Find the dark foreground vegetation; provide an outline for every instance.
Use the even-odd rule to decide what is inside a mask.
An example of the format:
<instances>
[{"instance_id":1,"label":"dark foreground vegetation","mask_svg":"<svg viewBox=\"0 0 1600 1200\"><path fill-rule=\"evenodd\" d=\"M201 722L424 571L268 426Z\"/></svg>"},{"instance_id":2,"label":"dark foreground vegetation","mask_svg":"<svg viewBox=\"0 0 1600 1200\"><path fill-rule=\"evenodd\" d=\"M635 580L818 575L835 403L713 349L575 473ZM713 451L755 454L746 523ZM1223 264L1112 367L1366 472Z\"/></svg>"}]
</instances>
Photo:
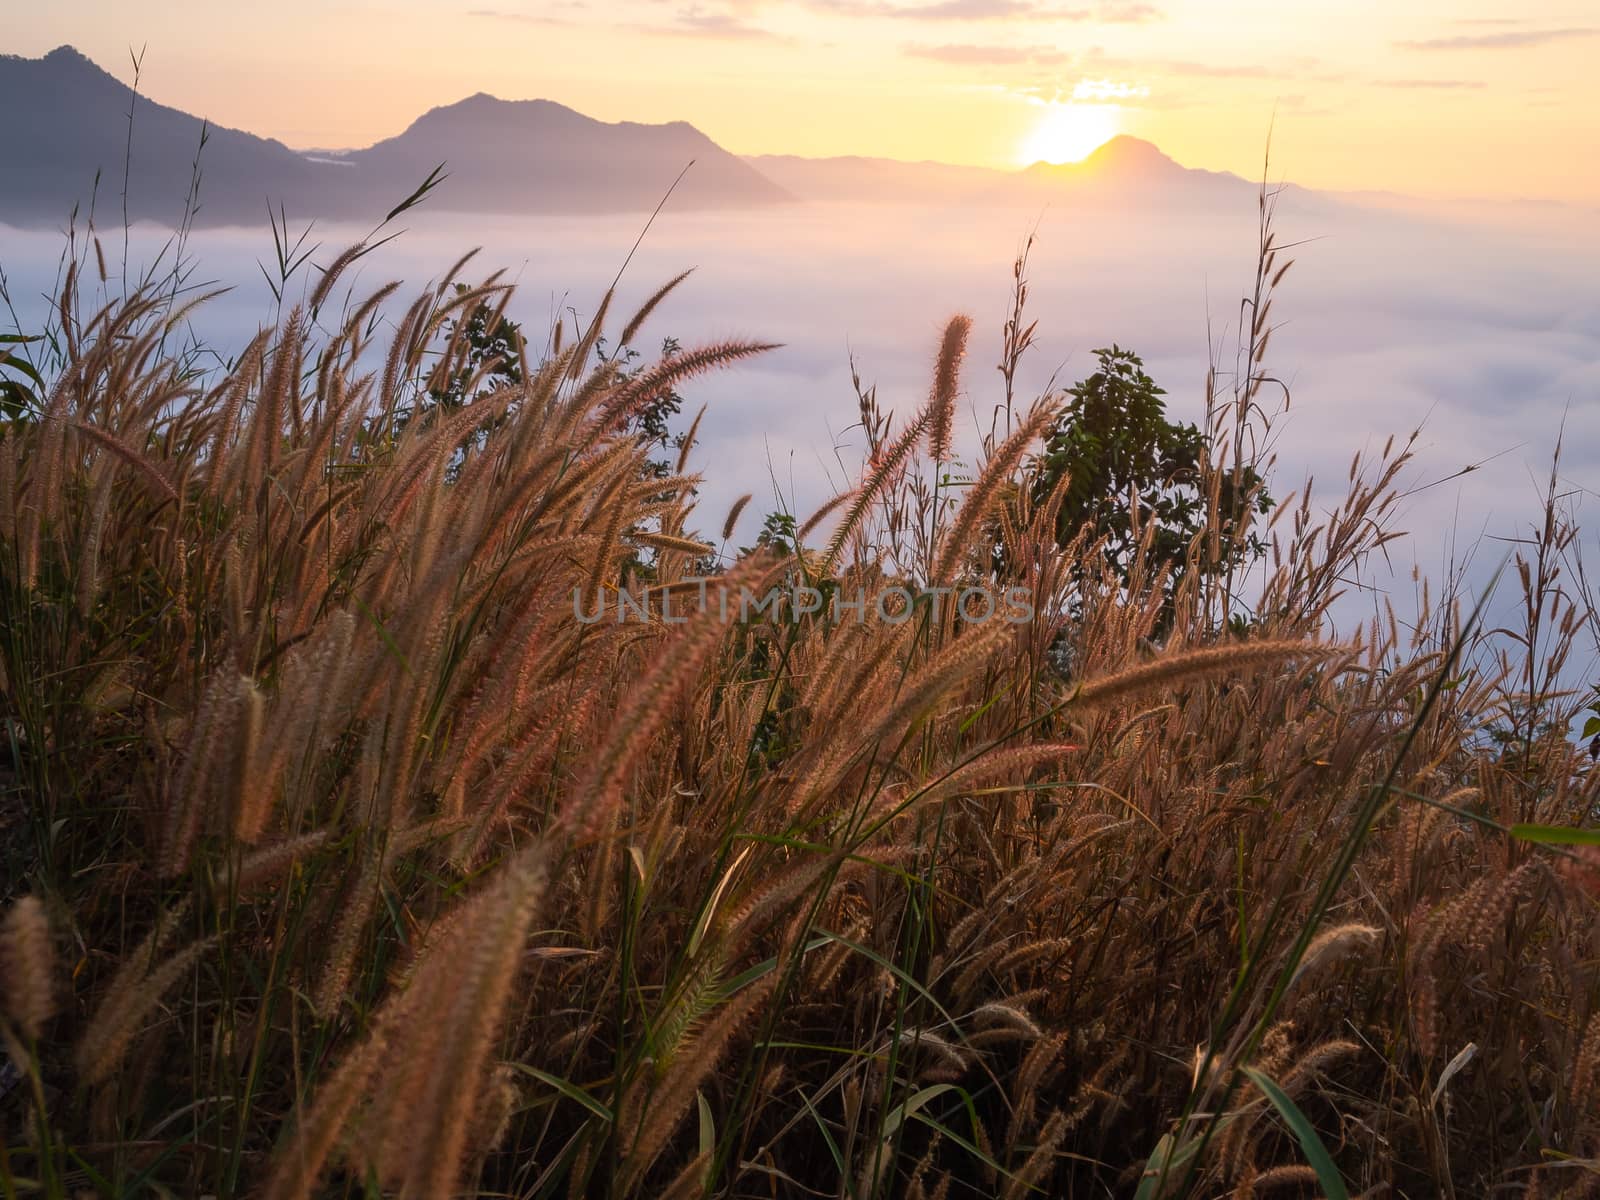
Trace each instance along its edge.
<instances>
[{"instance_id":1,"label":"dark foreground vegetation","mask_svg":"<svg viewBox=\"0 0 1600 1200\"><path fill-rule=\"evenodd\" d=\"M1264 502L1267 465L1249 455L1275 390L1265 368L1271 291L1284 267L1267 233L1235 371L1212 376L1206 425L1173 462L1109 462L1059 421L1125 383L1147 404L1136 363L1109 355L1099 385L1023 405L1010 387L1029 340L1021 267L1000 377L973 381L974 409L995 422L974 465L952 459L966 323L951 322L920 409L891 422L865 390L861 482L818 516L775 513L757 547L728 552L738 516L696 512L684 461L656 470L640 421L693 377L760 351L742 342L674 351L655 364L600 350L606 315L509 360L476 352L501 326L505 289L440 284L401 310L391 290L347 298L340 260L225 367L201 370L182 346L185 295L151 287L94 312L65 280L51 366L34 377L12 358L0 444L0 827L4 864L0 1195L17 1196L1016 1197L1589 1194L1600 1179L1600 865L1587 835L1598 775L1565 733L1580 701L1556 690L1565 657L1594 633L1555 500L1506 577L1525 602L1521 627L1489 632L1450 594L1335 641L1328 607L1394 533L1405 447L1356 464L1332 492ZM801 614L585 622L572 599L628 591L691 600L711 559L729 588L1025 588L1033 622L978 621L922 598L893 622ZM1116 497L1072 490L1097 461ZM655 300L609 344L631 347Z\"/></svg>"}]
</instances>

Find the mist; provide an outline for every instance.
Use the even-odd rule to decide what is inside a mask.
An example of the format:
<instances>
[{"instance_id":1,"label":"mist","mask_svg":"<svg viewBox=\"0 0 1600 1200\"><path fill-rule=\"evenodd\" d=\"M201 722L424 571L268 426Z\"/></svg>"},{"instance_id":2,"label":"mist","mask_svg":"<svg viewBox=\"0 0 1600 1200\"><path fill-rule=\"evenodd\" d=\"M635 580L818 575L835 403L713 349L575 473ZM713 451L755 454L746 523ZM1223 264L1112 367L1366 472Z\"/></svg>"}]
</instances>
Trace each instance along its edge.
<instances>
[{"instance_id":1,"label":"mist","mask_svg":"<svg viewBox=\"0 0 1600 1200\"><path fill-rule=\"evenodd\" d=\"M957 445L970 462L1001 393L997 363L1015 256L1031 234L1029 311L1040 331L1023 373L1022 400L1090 373L1096 348L1114 342L1137 351L1167 395L1170 415L1198 420L1210 361L1231 370L1240 306L1253 272L1258 220L1254 205L983 207L961 204L812 203L715 213L661 213L630 258L643 216L525 217L408 213L405 233L362 261L352 283L358 297L394 278L420 289L473 246L482 248L464 276L473 281L501 268L518 289L510 310L537 349L558 319L585 324L623 263L613 326L670 276L695 269L637 339L647 353L671 336L687 346L739 335L783 344L763 358L689 384L681 427L707 405L692 466L704 472L698 526L712 532L737 495L754 492L732 544L752 542L764 514L779 507L806 514L852 476L862 454L850 364L887 409L907 414L925 399L938 332L956 311L974 317ZM1267 366L1288 386L1289 408L1273 422L1274 494L1282 500L1313 476L1328 503L1343 489L1351 457L1421 430L1400 526L1411 534L1357 582L1337 613L1343 627L1369 617L1386 593L1408 610L1413 566L1438 581L1464 565L1466 585L1478 589L1536 520L1558 438L1562 443L1560 491L1580 510L1600 488L1600 223L1592 214L1550 206L1430 215L1408 208L1341 201L1290 190L1278 208L1277 231L1296 261L1280 287ZM273 239L266 228L194 231L184 249L196 265L191 279L232 287L194 316L196 334L228 355L277 309L260 263L273 273ZM0 228L0 263L19 330L41 328L64 248L62 235ZM141 224L125 249L130 279L154 262L171 233ZM324 264L366 231L354 226L314 226L312 263ZM103 235L111 294L120 291L124 249L121 229ZM315 285L309 265L292 278L286 305Z\"/></svg>"}]
</instances>

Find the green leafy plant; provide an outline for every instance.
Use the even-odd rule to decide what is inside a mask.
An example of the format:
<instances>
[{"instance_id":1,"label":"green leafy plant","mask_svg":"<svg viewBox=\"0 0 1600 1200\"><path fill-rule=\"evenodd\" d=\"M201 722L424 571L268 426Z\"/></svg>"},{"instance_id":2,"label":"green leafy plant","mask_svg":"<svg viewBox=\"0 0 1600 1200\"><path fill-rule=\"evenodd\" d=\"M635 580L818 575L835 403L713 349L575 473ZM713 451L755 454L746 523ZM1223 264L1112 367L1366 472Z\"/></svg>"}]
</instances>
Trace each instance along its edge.
<instances>
[{"instance_id":1,"label":"green leafy plant","mask_svg":"<svg viewBox=\"0 0 1600 1200\"><path fill-rule=\"evenodd\" d=\"M1099 547L1100 558L1122 584L1127 585L1143 540L1148 539L1142 558L1149 573L1164 572L1169 596L1190 569L1216 571L1263 554L1265 544L1246 519L1244 528L1235 528L1225 514L1267 515L1275 503L1254 468L1221 477L1216 513L1224 515L1218 539L1227 549L1224 562L1208 563L1191 555L1191 546L1204 529L1211 511L1205 491L1211 452L1208 436L1200 427L1167 418L1163 391L1147 373L1138 354L1116 345L1095 351L1098 369L1066 391L1067 400L1035 466L1032 485L1035 502L1042 503L1062 487L1056 535L1063 545L1084 533Z\"/></svg>"},{"instance_id":2,"label":"green leafy plant","mask_svg":"<svg viewBox=\"0 0 1600 1200\"><path fill-rule=\"evenodd\" d=\"M0 338L0 420L7 422L22 422L37 419L41 406L40 392L44 385L43 375L23 353L24 346L42 339L35 335L3 334Z\"/></svg>"}]
</instances>

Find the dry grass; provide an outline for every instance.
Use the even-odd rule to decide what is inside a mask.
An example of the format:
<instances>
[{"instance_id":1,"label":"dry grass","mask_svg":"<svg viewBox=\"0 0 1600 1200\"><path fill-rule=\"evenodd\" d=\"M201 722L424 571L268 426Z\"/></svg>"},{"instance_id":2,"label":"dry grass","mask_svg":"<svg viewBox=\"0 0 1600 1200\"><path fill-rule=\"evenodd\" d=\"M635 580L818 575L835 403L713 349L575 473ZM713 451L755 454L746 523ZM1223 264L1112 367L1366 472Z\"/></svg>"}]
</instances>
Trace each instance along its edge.
<instances>
[{"instance_id":1,"label":"dry grass","mask_svg":"<svg viewBox=\"0 0 1600 1200\"><path fill-rule=\"evenodd\" d=\"M838 504L821 553L755 556L730 566L730 586L825 578L850 593L895 578L947 588L986 580L997 538L1038 619L973 625L924 603L906 621L580 622L572 595L642 588L624 566L654 548L662 588L685 581L690 478L650 479L627 419L658 390L759 349L739 342L681 354L627 378L592 359L599 327L459 413L401 421L427 380L460 369L446 318L501 291L430 289L406 312L386 352L371 345L375 304L328 316L331 279L222 371L196 376L165 352L171 306L141 294L81 321L63 294L66 357L40 412L0 437L0 636L7 756L26 815L3 832L15 900L0 936L7 1052L32 1082L4 1096L3 1194L678 1196L1305 1195L1326 1187L1288 1115L1298 1114L1356 1193L1587 1195L1600 1147L1597 926L1588 860L1510 837L1511 824L1580 825L1592 814L1596 775L1566 739L1546 668L1584 627L1543 558L1523 576L1538 662L1497 663L1450 604L1409 635L1392 618L1345 645L1325 643L1326 612L1342 581L1389 537L1403 449L1359 467L1326 513L1305 494L1280 511L1248 638L1225 634L1246 582L1189 574L1158 652L1163 582L1137 575L1129 592L1084 580L1092 546L1055 547L1053 509L1031 510L1021 475L1053 404L1011 414L964 488L943 480L967 323L948 326L925 407L896 434L880 417L860 487ZM1214 408L1220 474L1258 397L1254 373ZM1211 537L1194 546L1195 563L1229 561ZM1032 338L1018 308L1008 354ZM1519 735L1484 737L1505 711Z\"/></svg>"}]
</instances>

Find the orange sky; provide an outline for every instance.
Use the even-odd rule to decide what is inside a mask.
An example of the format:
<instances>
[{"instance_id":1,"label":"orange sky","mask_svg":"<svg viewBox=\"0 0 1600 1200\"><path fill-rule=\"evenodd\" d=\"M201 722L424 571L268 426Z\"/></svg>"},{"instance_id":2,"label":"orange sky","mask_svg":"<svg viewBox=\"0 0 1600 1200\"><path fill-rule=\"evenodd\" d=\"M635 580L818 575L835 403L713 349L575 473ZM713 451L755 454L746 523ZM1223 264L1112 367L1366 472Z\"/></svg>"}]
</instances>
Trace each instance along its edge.
<instances>
[{"instance_id":1,"label":"orange sky","mask_svg":"<svg viewBox=\"0 0 1600 1200\"><path fill-rule=\"evenodd\" d=\"M1312 186L1600 202L1600 9L1595 0L1341 0L601 0L462 0L459 6L410 0L288 0L249 6L194 0L82 0L69 6L0 0L9 51L33 56L68 42L127 80L129 46L147 45L143 89L155 99L302 147L353 147L397 132L423 110L483 90L508 98L549 97L605 120L688 120L736 153L861 154L1005 166L1036 157L1074 158L1114 131L1150 138L1185 164L1258 175L1267 131L1275 116L1274 171Z\"/></svg>"}]
</instances>

